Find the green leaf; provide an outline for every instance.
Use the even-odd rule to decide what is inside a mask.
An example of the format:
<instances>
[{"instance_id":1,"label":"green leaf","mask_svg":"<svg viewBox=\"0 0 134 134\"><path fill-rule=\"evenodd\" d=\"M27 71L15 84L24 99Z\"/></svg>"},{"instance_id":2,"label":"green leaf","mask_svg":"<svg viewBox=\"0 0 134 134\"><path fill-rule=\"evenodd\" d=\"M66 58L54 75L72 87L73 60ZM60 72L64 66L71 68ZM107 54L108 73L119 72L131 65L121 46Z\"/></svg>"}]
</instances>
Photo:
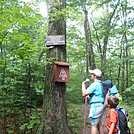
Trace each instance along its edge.
<instances>
[{"instance_id":1,"label":"green leaf","mask_svg":"<svg viewBox=\"0 0 134 134\"><path fill-rule=\"evenodd\" d=\"M21 130L25 130L25 127L29 124L27 123L24 124L18 128Z\"/></svg>"},{"instance_id":2,"label":"green leaf","mask_svg":"<svg viewBox=\"0 0 134 134\"><path fill-rule=\"evenodd\" d=\"M24 13L29 13L33 11L34 10L30 7L26 6L24 6L22 10Z\"/></svg>"},{"instance_id":3,"label":"green leaf","mask_svg":"<svg viewBox=\"0 0 134 134\"><path fill-rule=\"evenodd\" d=\"M13 134L14 132L14 130L8 130L8 132L9 134Z\"/></svg>"},{"instance_id":4,"label":"green leaf","mask_svg":"<svg viewBox=\"0 0 134 134\"><path fill-rule=\"evenodd\" d=\"M34 128L32 127L36 124L39 124L40 122L40 120L38 119L36 120L31 120L29 125L26 127L29 129Z\"/></svg>"}]
</instances>

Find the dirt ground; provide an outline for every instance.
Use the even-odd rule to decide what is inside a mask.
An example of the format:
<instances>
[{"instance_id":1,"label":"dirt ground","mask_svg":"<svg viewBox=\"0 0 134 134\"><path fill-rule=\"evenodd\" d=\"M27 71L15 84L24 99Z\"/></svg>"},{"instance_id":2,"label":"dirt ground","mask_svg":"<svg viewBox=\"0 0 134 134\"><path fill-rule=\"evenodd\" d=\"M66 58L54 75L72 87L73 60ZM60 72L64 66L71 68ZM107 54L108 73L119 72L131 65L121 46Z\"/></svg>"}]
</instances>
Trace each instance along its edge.
<instances>
[{"instance_id":1,"label":"dirt ground","mask_svg":"<svg viewBox=\"0 0 134 134\"><path fill-rule=\"evenodd\" d=\"M86 121L85 134L90 134L91 129L90 124L88 118L89 111L90 107L88 105L86 108ZM106 121L106 117L108 110L107 108L104 113L102 118L102 122L104 133L104 134L108 134L107 130ZM85 105L83 105L81 109L81 113L82 113L84 117L85 115ZM80 133L78 134L83 134L83 129L78 132ZM83 121L83 127L84 129L84 119ZM98 134L99 134L99 133L98 132Z\"/></svg>"}]
</instances>

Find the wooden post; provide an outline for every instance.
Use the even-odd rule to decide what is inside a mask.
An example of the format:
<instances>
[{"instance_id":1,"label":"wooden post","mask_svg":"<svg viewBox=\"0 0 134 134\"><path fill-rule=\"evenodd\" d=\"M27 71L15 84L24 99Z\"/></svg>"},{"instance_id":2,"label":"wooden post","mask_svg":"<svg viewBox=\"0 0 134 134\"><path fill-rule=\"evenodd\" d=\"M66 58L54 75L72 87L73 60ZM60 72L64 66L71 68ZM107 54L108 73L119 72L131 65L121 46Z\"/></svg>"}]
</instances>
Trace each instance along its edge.
<instances>
[{"instance_id":1,"label":"wooden post","mask_svg":"<svg viewBox=\"0 0 134 134\"><path fill-rule=\"evenodd\" d=\"M86 113L87 101L87 97L85 97L85 112L84 121L84 125L83 134L85 134L85 130L86 122Z\"/></svg>"}]
</instances>

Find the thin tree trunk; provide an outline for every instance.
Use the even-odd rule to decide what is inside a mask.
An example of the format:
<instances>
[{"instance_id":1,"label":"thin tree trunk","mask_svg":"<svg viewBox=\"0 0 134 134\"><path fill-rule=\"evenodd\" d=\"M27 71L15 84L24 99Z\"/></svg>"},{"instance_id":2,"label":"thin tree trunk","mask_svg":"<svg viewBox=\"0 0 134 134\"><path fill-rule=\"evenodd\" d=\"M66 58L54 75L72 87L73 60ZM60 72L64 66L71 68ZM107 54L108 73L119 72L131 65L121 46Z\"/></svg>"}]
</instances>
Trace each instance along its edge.
<instances>
[{"instance_id":1,"label":"thin tree trunk","mask_svg":"<svg viewBox=\"0 0 134 134\"><path fill-rule=\"evenodd\" d=\"M98 46L99 54L100 52L101 65L103 65L103 59L102 50L99 38L97 31L97 30L94 23L92 17L93 19L93 14L92 16L91 21L93 24L93 28L94 26L96 36L98 43L97 48ZM102 69L102 66L101 67Z\"/></svg>"},{"instance_id":2,"label":"thin tree trunk","mask_svg":"<svg viewBox=\"0 0 134 134\"><path fill-rule=\"evenodd\" d=\"M86 55L87 53L86 58L86 69L87 77L89 72L88 71L88 65L91 69L91 55L90 57L91 53L90 55L89 44L89 37L88 33L89 35L88 30L88 26L89 28L88 24L87 11L85 5L86 7L85 2L83 6L84 16L84 27L85 31L86 45Z\"/></svg>"},{"instance_id":3,"label":"thin tree trunk","mask_svg":"<svg viewBox=\"0 0 134 134\"><path fill-rule=\"evenodd\" d=\"M90 69L92 69L96 68L94 56L93 49L92 40L91 35L91 31L89 26L88 15L88 11L86 10L86 6L84 2L83 6L84 16L84 26L85 32L86 44L87 48L86 46L88 53L87 61L89 61L89 65ZM88 62L87 63L88 65ZM88 72L88 69L87 70ZM88 73L87 74L88 76Z\"/></svg>"},{"instance_id":4,"label":"thin tree trunk","mask_svg":"<svg viewBox=\"0 0 134 134\"><path fill-rule=\"evenodd\" d=\"M128 88L128 59L126 59L126 88ZM126 58L128 58L128 48L126 44Z\"/></svg>"},{"instance_id":5,"label":"thin tree trunk","mask_svg":"<svg viewBox=\"0 0 134 134\"><path fill-rule=\"evenodd\" d=\"M123 59L122 68L122 85L121 92L125 91L124 90L125 83L124 82L124 76L125 72L124 74L125 68L125 64ZM123 54L122 57L125 58L125 53L124 46L124 42L123 45L123 51L122 49L123 53L121 54Z\"/></svg>"},{"instance_id":6,"label":"thin tree trunk","mask_svg":"<svg viewBox=\"0 0 134 134\"><path fill-rule=\"evenodd\" d=\"M119 90L120 78L121 66L120 64L119 67L119 68L117 80L117 89ZM120 54L120 60L122 56L122 48Z\"/></svg>"},{"instance_id":7,"label":"thin tree trunk","mask_svg":"<svg viewBox=\"0 0 134 134\"><path fill-rule=\"evenodd\" d=\"M125 15L124 24L125 36L126 50L126 58L128 58L128 47L127 44L128 46L127 39L127 29L126 31L127 23L127 10L126 12L127 8L127 0L126 0L125 7ZM126 88L128 88L128 59L126 59ZM128 95L126 93L126 97L128 101Z\"/></svg>"},{"instance_id":8,"label":"thin tree trunk","mask_svg":"<svg viewBox=\"0 0 134 134\"><path fill-rule=\"evenodd\" d=\"M129 78L129 86L132 85L132 77L131 72L132 74L131 69L131 61L129 61L129 74L128 72ZM131 51L129 49L129 55L131 58Z\"/></svg>"},{"instance_id":9,"label":"thin tree trunk","mask_svg":"<svg viewBox=\"0 0 134 134\"><path fill-rule=\"evenodd\" d=\"M108 18L108 6L107 4L106 11L105 24L105 33L104 40L103 53L103 60L104 61L100 62L104 64L100 66L102 66L102 75L103 79L105 75L104 73L105 65L106 57L107 47L109 36L109 35L111 28L110 23L111 25L111 21L114 16L116 10L120 2L120 0L118 0L118 1L114 9L112 14L111 15L109 19Z\"/></svg>"}]
</instances>

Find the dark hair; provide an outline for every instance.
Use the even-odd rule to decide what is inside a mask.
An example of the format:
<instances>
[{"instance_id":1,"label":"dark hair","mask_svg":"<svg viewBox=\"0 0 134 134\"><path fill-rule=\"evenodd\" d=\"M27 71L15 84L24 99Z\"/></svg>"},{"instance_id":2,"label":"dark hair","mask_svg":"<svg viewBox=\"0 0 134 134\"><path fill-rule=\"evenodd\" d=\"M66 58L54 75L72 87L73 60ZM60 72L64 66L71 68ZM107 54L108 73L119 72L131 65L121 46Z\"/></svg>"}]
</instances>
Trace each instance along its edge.
<instances>
[{"instance_id":1,"label":"dark hair","mask_svg":"<svg viewBox=\"0 0 134 134\"><path fill-rule=\"evenodd\" d=\"M99 80L101 80L101 76L97 76L95 77Z\"/></svg>"},{"instance_id":2,"label":"dark hair","mask_svg":"<svg viewBox=\"0 0 134 134\"><path fill-rule=\"evenodd\" d=\"M116 108L116 107L119 103L119 98L115 96L109 96L108 101L108 106L109 104L111 108Z\"/></svg>"},{"instance_id":3,"label":"dark hair","mask_svg":"<svg viewBox=\"0 0 134 134\"><path fill-rule=\"evenodd\" d=\"M95 77L99 80L101 80L101 76L98 76L93 73L91 73L95 76L97 76Z\"/></svg>"}]
</instances>

